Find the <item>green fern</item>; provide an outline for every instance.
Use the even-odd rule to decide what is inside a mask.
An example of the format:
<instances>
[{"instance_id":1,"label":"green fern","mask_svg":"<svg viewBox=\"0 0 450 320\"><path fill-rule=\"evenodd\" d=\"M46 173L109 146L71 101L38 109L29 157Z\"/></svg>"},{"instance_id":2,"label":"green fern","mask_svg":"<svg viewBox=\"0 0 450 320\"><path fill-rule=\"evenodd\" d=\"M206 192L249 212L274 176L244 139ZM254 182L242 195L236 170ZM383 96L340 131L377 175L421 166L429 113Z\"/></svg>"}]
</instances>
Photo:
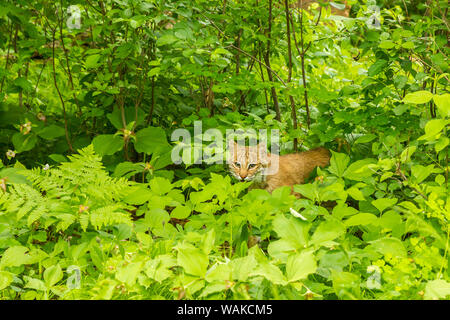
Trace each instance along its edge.
<instances>
[{"instance_id":1,"label":"green fern","mask_svg":"<svg viewBox=\"0 0 450 320\"><path fill-rule=\"evenodd\" d=\"M124 178L111 178L106 171L101 161L101 157L95 154L92 145L80 150L78 154L69 157L70 161L63 163L57 167L44 170L37 168L21 172L32 184L12 184L5 193L0 194L0 214L15 214L16 220L27 219L28 227L37 220L45 227L56 224L56 231L64 231L73 224L78 222L83 230L87 230L89 223L96 229L106 226L121 223L131 224L131 220L125 203L121 202L129 187L129 182Z\"/></svg>"}]
</instances>

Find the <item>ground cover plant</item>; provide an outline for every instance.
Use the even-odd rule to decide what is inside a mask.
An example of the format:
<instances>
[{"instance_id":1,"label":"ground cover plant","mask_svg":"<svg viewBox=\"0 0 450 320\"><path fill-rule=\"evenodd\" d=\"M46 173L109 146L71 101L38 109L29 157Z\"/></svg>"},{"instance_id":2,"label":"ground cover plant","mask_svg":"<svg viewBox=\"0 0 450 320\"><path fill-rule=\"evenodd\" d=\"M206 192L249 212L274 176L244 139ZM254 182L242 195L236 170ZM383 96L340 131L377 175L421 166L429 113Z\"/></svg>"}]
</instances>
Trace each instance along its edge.
<instances>
[{"instance_id":1,"label":"ground cover plant","mask_svg":"<svg viewBox=\"0 0 450 320\"><path fill-rule=\"evenodd\" d=\"M448 1L384 0L311 1L237 0L110 0L92 1L0 0L0 299L443 299L450 298L450 203L448 174L450 109L448 49ZM227 129L280 130L280 153L286 154L323 146L332 151L330 166L316 169L306 184L293 187L303 198L295 198L288 186L269 192L250 188L252 182L237 182L224 166L203 155L213 153L208 129L217 129L225 135ZM184 129L192 135L190 142L172 139L175 129ZM174 146L180 151L181 163L172 161Z\"/></svg>"}]
</instances>

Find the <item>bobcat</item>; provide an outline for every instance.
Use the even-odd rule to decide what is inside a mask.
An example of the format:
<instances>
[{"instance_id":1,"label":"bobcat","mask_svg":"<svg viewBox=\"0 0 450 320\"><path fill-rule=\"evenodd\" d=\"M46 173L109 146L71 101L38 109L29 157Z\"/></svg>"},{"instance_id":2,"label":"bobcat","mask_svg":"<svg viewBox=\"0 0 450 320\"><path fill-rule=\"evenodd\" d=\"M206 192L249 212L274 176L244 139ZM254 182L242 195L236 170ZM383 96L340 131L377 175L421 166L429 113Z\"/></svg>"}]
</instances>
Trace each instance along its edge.
<instances>
[{"instance_id":1,"label":"bobcat","mask_svg":"<svg viewBox=\"0 0 450 320\"><path fill-rule=\"evenodd\" d=\"M280 156L266 152L266 145L262 143L255 146L242 146L231 140L229 144L230 156L228 163L231 175L240 181L254 181L252 188L266 189L270 194L274 189L283 186L290 186L293 193L293 184L302 184L307 179L309 175L317 166L323 167L329 164L330 156L330 152L326 149L321 147L304 152L284 155ZM278 171L274 170L269 170L274 169L278 160ZM298 197L301 195L294 193Z\"/></svg>"}]
</instances>

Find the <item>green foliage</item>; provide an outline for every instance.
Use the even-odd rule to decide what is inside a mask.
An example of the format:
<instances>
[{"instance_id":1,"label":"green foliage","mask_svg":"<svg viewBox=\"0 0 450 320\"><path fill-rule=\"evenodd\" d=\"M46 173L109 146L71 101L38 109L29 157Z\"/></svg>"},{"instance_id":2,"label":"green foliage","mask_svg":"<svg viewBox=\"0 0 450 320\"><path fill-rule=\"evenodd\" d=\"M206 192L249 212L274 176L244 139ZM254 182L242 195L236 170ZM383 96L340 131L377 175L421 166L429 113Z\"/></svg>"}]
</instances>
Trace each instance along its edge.
<instances>
[{"instance_id":1,"label":"green foliage","mask_svg":"<svg viewBox=\"0 0 450 320\"><path fill-rule=\"evenodd\" d=\"M289 24L281 1L149 1L137 0L85 2L75 1L2 1L0 16L0 299L450 299L450 205L448 173L450 111L448 49L447 1L416 2L411 0L377 1L379 15L369 1L350 0L343 3L322 1L303 9L288 0ZM316 170L306 184L293 186L303 197L297 200L286 186L269 193L264 190L247 190L251 183L233 182L225 167L201 156L215 154L207 130L214 128L225 134L228 128L279 129L281 154L323 145L333 151L329 167ZM191 133L191 141L170 141L173 131L182 127ZM77 5L81 13L80 27L70 27L73 16L67 7ZM194 125L201 121L203 143L191 153L186 150L200 137ZM173 164L171 157L172 148L178 147L184 164ZM379 25L368 23L374 13Z\"/></svg>"}]
</instances>

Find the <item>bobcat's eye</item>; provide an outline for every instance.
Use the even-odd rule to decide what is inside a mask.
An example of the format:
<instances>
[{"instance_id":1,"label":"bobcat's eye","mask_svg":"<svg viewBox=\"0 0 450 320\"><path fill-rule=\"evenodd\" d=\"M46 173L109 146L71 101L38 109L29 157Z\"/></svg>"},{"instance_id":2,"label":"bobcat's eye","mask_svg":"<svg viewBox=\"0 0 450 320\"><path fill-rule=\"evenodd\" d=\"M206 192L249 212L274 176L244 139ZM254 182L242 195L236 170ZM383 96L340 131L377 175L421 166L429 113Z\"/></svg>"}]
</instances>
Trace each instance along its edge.
<instances>
[{"instance_id":1,"label":"bobcat's eye","mask_svg":"<svg viewBox=\"0 0 450 320\"><path fill-rule=\"evenodd\" d=\"M256 167L256 164L249 164L248 167L248 169L252 169L252 168Z\"/></svg>"},{"instance_id":2,"label":"bobcat's eye","mask_svg":"<svg viewBox=\"0 0 450 320\"><path fill-rule=\"evenodd\" d=\"M239 168L240 168L240 163L239 162L235 162L234 165Z\"/></svg>"}]
</instances>

